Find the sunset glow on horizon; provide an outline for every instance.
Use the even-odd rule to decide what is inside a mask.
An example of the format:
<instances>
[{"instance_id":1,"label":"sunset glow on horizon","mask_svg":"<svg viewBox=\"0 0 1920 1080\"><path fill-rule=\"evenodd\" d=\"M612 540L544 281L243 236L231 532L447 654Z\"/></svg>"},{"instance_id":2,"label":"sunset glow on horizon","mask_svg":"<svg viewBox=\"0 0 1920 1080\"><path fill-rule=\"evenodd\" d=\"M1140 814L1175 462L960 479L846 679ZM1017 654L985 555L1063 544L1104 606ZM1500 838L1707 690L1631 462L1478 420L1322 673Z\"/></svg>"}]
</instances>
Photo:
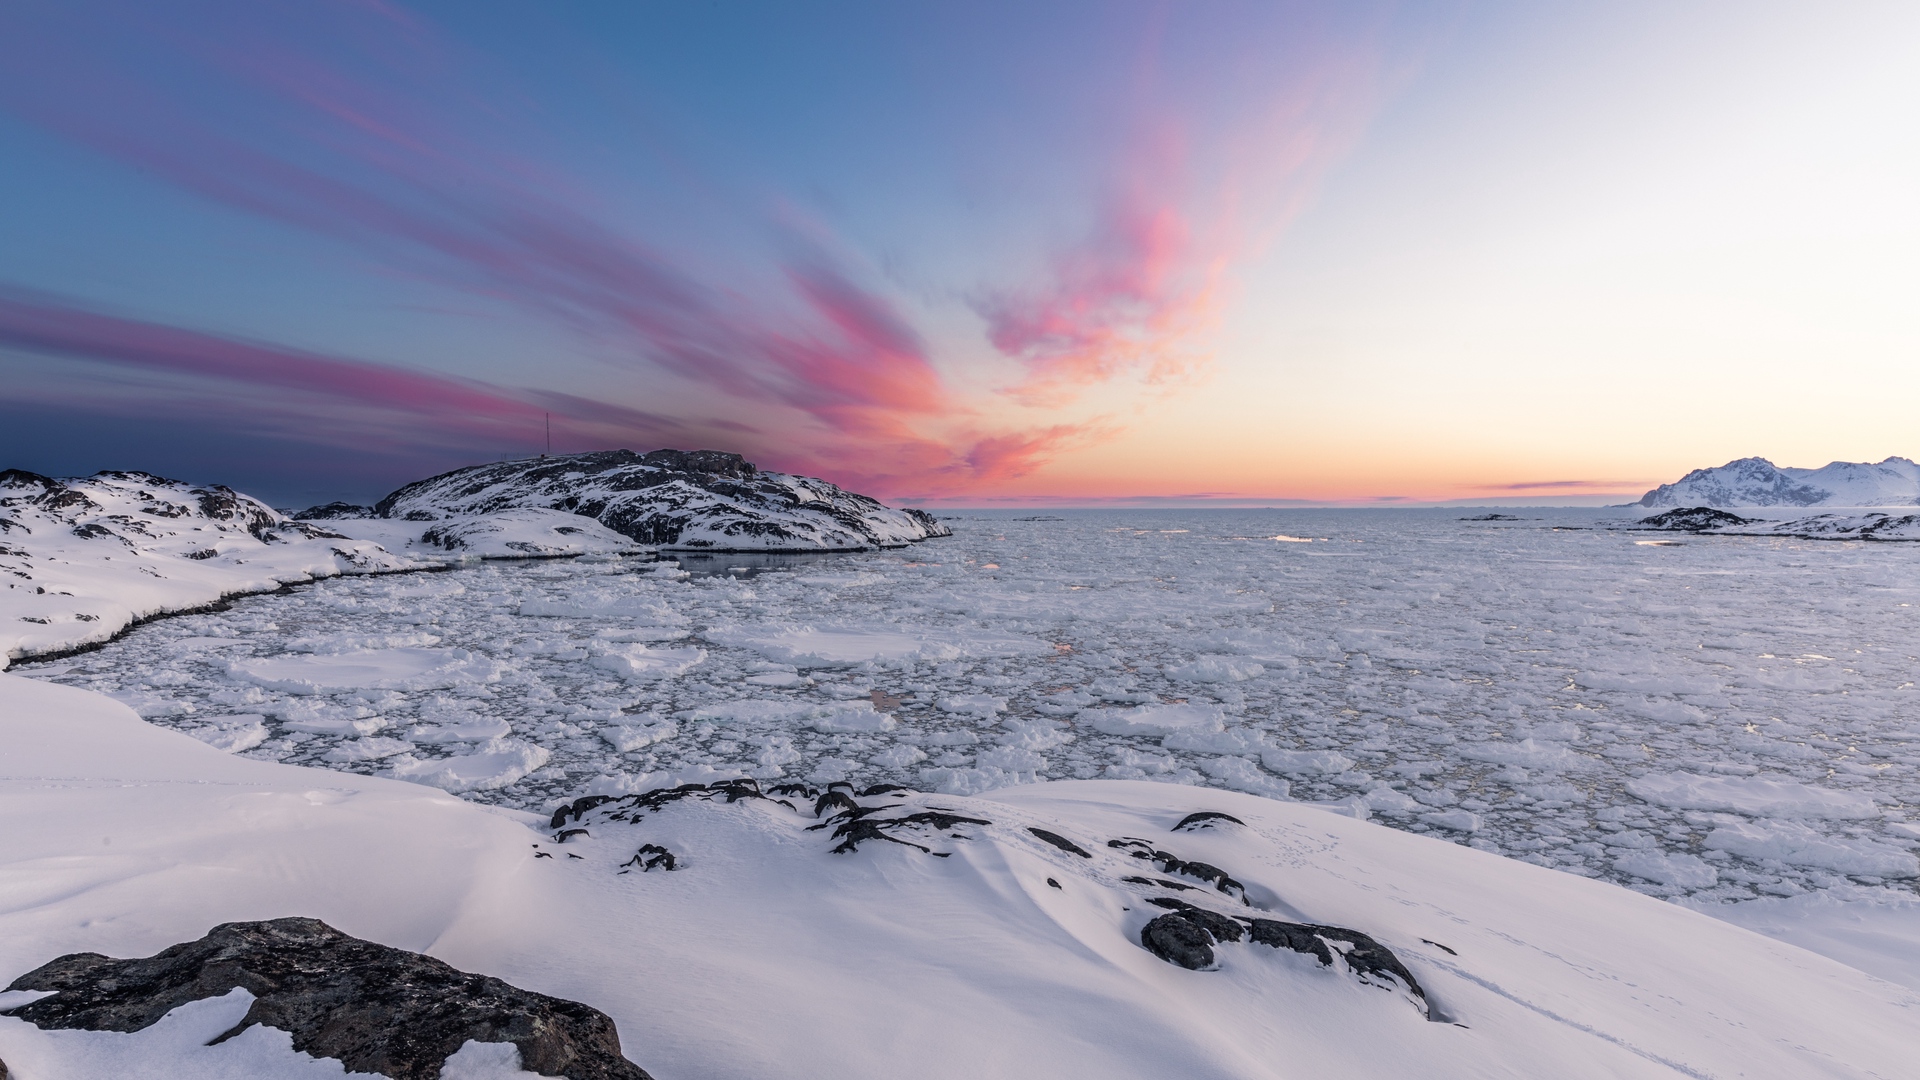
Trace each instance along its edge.
<instances>
[{"instance_id":1,"label":"sunset glow on horizon","mask_svg":"<svg viewBox=\"0 0 1920 1080\"><path fill-rule=\"evenodd\" d=\"M1757 454L1791 466L1919 454L1920 250L1920 9L1898 4L1545 7L1518 4L474 5L367 2L308 5L21 3L0 14L0 465L59 474L132 467L237 486L286 503L372 499L405 481L473 462L541 452L550 419L555 451L713 447L888 499L933 505L1623 502L1690 469Z\"/></svg>"}]
</instances>

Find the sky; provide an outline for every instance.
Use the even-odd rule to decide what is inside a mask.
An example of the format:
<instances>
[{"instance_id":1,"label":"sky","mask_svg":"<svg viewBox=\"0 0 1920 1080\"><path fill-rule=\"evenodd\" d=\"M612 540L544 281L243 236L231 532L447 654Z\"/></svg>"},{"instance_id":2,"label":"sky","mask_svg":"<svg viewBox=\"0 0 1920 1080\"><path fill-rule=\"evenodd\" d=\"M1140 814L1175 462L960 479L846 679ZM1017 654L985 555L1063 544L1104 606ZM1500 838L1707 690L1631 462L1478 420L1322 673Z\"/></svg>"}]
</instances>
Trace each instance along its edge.
<instances>
[{"instance_id":1,"label":"sky","mask_svg":"<svg viewBox=\"0 0 1920 1080\"><path fill-rule=\"evenodd\" d=\"M1755 454L1796 467L1920 452L1920 4L1472 2L479 3L14 0L0 9L0 465L61 476L122 467L235 486L283 505L371 500L407 481L481 461L556 451L713 447L899 502L927 505L1590 503L1626 501L1689 470Z\"/></svg>"}]
</instances>

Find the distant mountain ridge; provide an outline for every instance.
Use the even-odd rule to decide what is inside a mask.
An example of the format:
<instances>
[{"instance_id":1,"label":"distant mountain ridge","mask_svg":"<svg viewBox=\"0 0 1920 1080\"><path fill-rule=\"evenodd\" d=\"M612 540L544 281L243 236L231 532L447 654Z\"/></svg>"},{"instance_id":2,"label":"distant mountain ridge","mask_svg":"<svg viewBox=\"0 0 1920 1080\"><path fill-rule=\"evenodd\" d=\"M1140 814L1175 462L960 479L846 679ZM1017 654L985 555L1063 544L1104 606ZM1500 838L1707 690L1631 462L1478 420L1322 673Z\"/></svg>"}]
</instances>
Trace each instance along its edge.
<instances>
[{"instance_id":1,"label":"distant mountain ridge","mask_svg":"<svg viewBox=\"0 0 1920 1080\"><path fill-rule=\"evenodd\" d=\"M1693 470L1674 483L1662 485L1646 493L1637 504L1646 507L1727 507L1828 506L1867 507L1920 505L1920 464L1904 457L1890 457L1878 463L1833 462L1818 469L1781 467L1764 458L1749 456L1718 467Z\"/></svg>"}]
</instances>

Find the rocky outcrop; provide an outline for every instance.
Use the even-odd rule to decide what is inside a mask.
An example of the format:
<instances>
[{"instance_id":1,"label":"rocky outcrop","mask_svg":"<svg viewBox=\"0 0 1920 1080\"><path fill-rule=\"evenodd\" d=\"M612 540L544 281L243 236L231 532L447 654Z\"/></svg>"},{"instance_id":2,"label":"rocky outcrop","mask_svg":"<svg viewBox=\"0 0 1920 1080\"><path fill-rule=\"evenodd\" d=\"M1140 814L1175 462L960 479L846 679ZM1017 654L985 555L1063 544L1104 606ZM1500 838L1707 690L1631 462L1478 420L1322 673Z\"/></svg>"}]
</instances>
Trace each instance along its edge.
<instances>
[{"instance_id":1,"label":"rocky outcrop","mask_svg":"<svg viewBox=\"0 0 1920 1080\"><path fill-rule=\"evenodd\" d=\"M1920 514L1892 515L1882 512L1851 515L1824 514L1784 521L1744 517L1706 507L1687 507L1648 517L1626 528L1734 536L1757 536L1809 540L1908 542L1920 541Z\"/></svg>"},{"instance_id":2,"label":"rocky outcrop","mask_svg":"<svg viewBox=\"0 0 1920 1080\"><path fill-rule=\"evenodd\" d=\"M128 1032L146 1029L178 1006L244 989L255 999L240 1023L214 1041L223 1041L258 1023L291 1033L295 1050L341 1061L349 1071L371 1072L401 1080L436 1080L446 1059L469 1041L515 1044L527 1071L574 1080L649 1080L648 1074L623 1056L613 1020L589 1006L516 988L500 979L462 972L434 958L354 938L312 918L284 918L265 922L222 924L199 940L171 947L148 959L119 960L92 953L65 955L16 979L7 989L57 992L6 1012L41 1028Z\"/></svg>"},{"instance_id":3,"label":"rocky outcrop","mask_svg":"<svg viewBox=\"0 0 1920 1080\"><path fill-rule=\"evenodd\" d=\"M1216 945L1244 943L1304 953L1367 984L1397 992L1429 1019L1435 1018L1419 981L1393 951L1367 933L1338 926L1266 918L1243 884L1219 866L1177 855L1136 836L1108 839L1103 848L1083 844L1057 830L1036 825L1012 826L963 812L950 803L963 802L885 783L858 790L844 781L818 788L802 783L784 783L763 789L755 779L741 778L711 783L692 783L635 794L585 796L556 808L549 821L553 843L578 846L596 843L622 857L613 872L685 871L682 854L650 841L632 847L654 815L689 806L748 804L783 806L803 822L806 833L831 831L823 845L831 855L853 855L868 841L890 841L935 858L949 858L966 842L1013 843L1042 854L1055 873L1043 879L1050 889L1094 892L1109 891L1111 906L1130 912L1138 907L1161 909L1138 932L1139 945L1159 958L1194 971L1217 967ZM1220 811L1197 811L1180 818L1169 831L1182 836L1227 829L1226 835L1252 836L1240 818ZM1126 873L1143 865L1172 878ZM534 850L532 858L554 858L551 852ZM1195 901L1230 907L1231 911L1216 910ZM590 855L567 854L586 863L594 857Z\"/></svg>"},{"instance_id":4,"label":"rocky outcrop","mask_svg":"<svg viewBox=\"0 0 1920 1080\"><path fill-rule=\"evenodd\" d=\"M296 520L306 521L366 518L376 516L373 507L341 501L335 501L324 504L310 507L303 510L287 512L287 516Z\"/></svg>"},{"instance_id":5,"label":"rocky outcrop","mask_svg":"<svg viewBox=\"0 0 1920 1080\"><path fill-rule=\"evenodd\" d=\"M1750 519L1707 507L1689 507L1665 512L1642 519L1638 523L1639 527L1652 530L1698 532L1750 524Z\"/></svg>"},{"instance_id":6,"label":"rocky outcrop","mask_svg":"<svg viewBox=\"0 0 1920 1080\"><path fill-rule=\"evenodd\" d=\"M380 501L374 509L380 517L425 521L523 508L545 508L586 516L640 543L688 551L843 551L897 547L951 532L924 511L892 508L819 479L762 471L739 455L714 451L659 450L644 454L616 450L472 466L406 485Z\"/></svg>"}]
</instances>

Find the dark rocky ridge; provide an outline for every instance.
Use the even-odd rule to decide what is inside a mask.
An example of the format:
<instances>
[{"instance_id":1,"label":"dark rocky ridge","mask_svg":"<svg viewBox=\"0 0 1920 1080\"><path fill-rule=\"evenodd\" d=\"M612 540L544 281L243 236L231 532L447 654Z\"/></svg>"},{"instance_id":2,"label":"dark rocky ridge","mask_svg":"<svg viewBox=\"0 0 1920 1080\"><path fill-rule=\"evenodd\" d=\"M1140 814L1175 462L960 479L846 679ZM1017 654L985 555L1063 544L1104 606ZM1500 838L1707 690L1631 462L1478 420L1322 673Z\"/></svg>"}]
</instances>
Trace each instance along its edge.
<instances>
[{"instance_id":1,"label":"dark rocky ridge","mask_svg":"<svg viewBox=\"0 0 1920 1080\"><path fill-rule=\"evenodd\" d=\"M472 466L406 485L381 500L374 509L377 516L421 521L519 508L553 509L588 516L641 543L691 550L730 551L823 551L895 547L951 532L922 510L894 509L821 480L763 471L739 455L716 451L657 450L644 454L617 450Z\"/></svg>"},{"instance_id":2,"label":"dark rocky ridge","mask_svg":"<svg viewBox=\"0 0 1920 1080\"><path fill-rule=\"evenodd\" d=\"M1640 520L1638 525L1643 528L1668 531L1700 532L1715 529L1751 524L1751 520L1727 512L1705 507L1690 507L1672 510Z\"/></svg>"},{"instance_id":3,"label":"dark rocky ridge","mask_svg":"<svg viewBox=\"0 0 1920 1080\"><path fill-rule=\"evenodd\" d=\"M146 1029L176 1007L243 988L257 998L241 1022L216 1043L258 1023L291 1033L295 1050L341 1061L349 1071L375 1072L398 1080L436 1080L445 1060L469 1040L517 1045L525 1070L575 1080L651 1080L646 1072L622 1056L613 1020L589 1006L516 988L500 979L462 972L434 958L354 938L312 918L284 918L265 922L222 924L197 941L175 945L147 959L119 960L88 952L63 956L14 980L8 990L52 990L58 993L5 1012L42 1028L129 1032Z\"/></svg>"},{"instance_id":4,"label":"dark rocky ridge","mask_svg":"<svg viewBox=\"0 0 1920 1080\"><path fill-rule=\"evenodd\" d=\"M368 518L376 516L373 507L341 501L336 501L296 511L286 511L286 516L302 521Z\"/></svg>"}]
</instances>

